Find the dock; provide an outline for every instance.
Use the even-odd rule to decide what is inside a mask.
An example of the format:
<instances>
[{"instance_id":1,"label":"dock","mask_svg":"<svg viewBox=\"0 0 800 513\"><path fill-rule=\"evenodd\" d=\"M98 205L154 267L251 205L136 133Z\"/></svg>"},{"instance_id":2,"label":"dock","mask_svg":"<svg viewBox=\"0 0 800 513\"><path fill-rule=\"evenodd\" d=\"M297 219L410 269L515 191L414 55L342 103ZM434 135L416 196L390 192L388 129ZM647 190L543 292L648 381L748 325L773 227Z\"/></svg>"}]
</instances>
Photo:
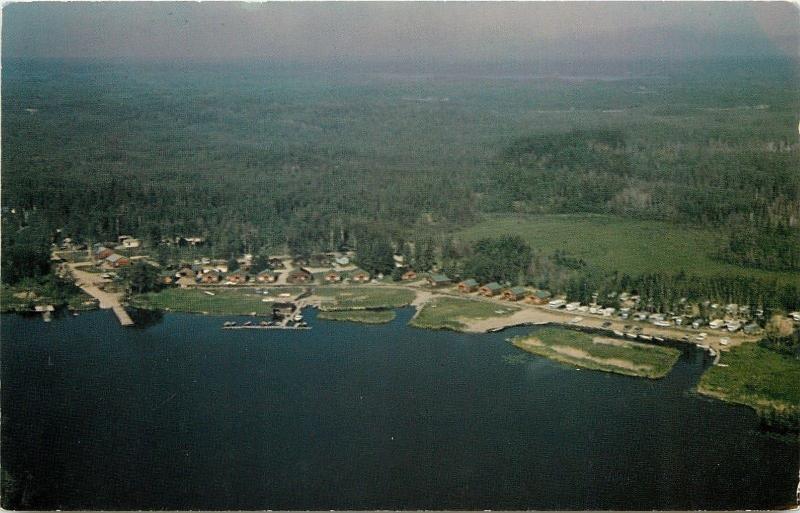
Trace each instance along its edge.
<instances>
[{"instance_id":1,"label":"dock","mask_svg":"<svg viewBox=\"0 0 800 513\"><path fill-rule=\"evenodd\" d=\"M134 322L124 308L120 305L116 305L112 307L112 311L114 312L122 326L130 326L134 325Z\"/></svg>"},{"instance_id":2,"label":"dock","mask_svg":"<svg viewBox=\"0 0 800 513\"><path fill-rule=\"evenodd\" d=\"M223 329L267 329L290 330L307 330L312 328L309 326L296 326L274 325L270 326L254 325L247 326L241 325L237 325L235 326L223 326L222 330Z\"/></svg>"}]
</instances>

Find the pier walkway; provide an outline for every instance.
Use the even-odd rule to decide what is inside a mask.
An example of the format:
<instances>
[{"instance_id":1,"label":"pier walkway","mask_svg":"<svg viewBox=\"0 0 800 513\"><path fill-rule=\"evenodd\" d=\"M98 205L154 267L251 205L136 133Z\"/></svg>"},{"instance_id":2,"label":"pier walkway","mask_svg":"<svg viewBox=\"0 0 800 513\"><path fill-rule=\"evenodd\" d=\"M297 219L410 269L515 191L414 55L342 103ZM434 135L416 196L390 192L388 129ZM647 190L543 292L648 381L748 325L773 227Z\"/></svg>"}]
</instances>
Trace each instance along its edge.
<instances>
[{"instance_id":1,"label":"pier walkway","mask_svg":"<svg viewBox=\"0 0 800 513\"><path fill-rule=\"evenodd\" d=\"M80 267L91 264L69 263L68 266L75 280L76 285L85 292L99 301L99 307L102 309L110 309L114 312L122 326L132 326L134 322L122 306L120 301L122 297L122 293L112 293L102 290L100 286L111 281L101 278L98 273L91 273L80 269Z\"/></svg>"}]
</instances>

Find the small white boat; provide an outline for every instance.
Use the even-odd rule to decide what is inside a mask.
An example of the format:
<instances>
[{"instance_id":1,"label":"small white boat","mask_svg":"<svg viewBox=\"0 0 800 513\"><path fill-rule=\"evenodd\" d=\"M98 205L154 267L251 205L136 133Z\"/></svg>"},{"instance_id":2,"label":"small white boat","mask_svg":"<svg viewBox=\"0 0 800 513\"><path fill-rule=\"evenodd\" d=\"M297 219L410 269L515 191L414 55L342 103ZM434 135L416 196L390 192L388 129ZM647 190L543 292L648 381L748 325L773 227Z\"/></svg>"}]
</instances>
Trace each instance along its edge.
<instances>
[{"instance_id":1,"label":"small white boat","mask_svg":"<svg viewBox=\"0 0 800 513\"><path fill-rule=\"evenodd\" d=\"M294 316L293 320L296 321L301 321L303 318L301 314L298 314Z\"/></svg>"},{"instance_id":2,"label":"small white boat","mask_svg":"<svg viewBox=\"0 0 800 513\"><path fill-rule=\"evenodd\" d=\"M215 296L215 293L208 291L203 291L206 295L213 296Z\"/></svg>"},{"instance_id":3,"label":"small white boat","mask_svg":"<svg viewBox=\"0 0 800 513\"><path fill-rule=\"evenodd\" d=\"M619 337L623 337L624 335L624 333L618 330L613 330L614 335L618 336Z\"/></svg>"},{"instance_id":4,"label":"small white boat","mask_svg":"<svg viewBox=\"0 0 800 513\"><path fill-rule=\"evenodd\" d=\"M653 340L653 337L649 335L640 334L639 337L640 338L648 341Z\"/></svg>"}]
</instances>

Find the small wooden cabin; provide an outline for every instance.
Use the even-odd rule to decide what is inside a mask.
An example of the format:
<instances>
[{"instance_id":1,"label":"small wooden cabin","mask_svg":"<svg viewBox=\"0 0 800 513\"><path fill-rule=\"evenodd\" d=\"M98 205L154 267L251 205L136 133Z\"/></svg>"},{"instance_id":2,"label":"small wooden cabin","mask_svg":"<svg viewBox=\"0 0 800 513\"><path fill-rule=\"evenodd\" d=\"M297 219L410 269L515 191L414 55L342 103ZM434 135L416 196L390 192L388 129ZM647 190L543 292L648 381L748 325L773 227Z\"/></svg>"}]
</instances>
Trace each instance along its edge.
<instances>
[{"instance_id":1,"label":"small wooden cabin","mask_svg":"<svg viewBox=\"0 0 800 513\"><path fill-rule=\"evenodd\" d=\"M470 293L475 291L478 289L479 285L476 280L472 279L468 279L459 283L458 286L459 291L463 293Z\"/></svg>"},{"instance_id":2,"label":"small wooden cabin","mask_svg":"<svg viewBox=\"0 0 800 513\"><path fill-rule=\"evenodd\" d=\"M486 297L492 297L498 294L502 291L502 287L499 283L495 282L490 283L486 284L478 289L480 294Z\"/></svg>"},{"instance_id":3,"label":"small wooden cabin","mask_svg":"<svg viewBox=\"0 0 800 513\"><path fill-rule=\"evenodd\" d=\"M526 293L525 288L521 287L511 287L513 288L506 289L503 293L503 299L511 301L517 301L525 297Z\"/></svg>"}]
</instances>

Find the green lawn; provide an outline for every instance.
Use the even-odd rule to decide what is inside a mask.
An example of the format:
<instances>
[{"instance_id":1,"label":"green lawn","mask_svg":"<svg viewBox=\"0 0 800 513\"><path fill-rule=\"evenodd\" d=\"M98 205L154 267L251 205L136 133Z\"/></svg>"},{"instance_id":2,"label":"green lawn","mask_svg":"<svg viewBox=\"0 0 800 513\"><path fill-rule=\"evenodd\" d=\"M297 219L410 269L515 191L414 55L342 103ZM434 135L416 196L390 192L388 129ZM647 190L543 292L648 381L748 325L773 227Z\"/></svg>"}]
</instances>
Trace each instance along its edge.
<instances>
[{"instance_id":1,"label":"green lawn","mask_svg":"<svg viewBox=\"0 0 800 513\"><path fill-rule=\"evenodd\" d=\"M500 305L484 301L444 297L435 299L425 305L412 320L410 324L416 327L434 329L449 329L461 332L465 327L463 320L476 319L483 319L502 316L508 316L520 309L514 306Z\"/></svg>"},{"instance_id":2,"label":"green lawn","mask_svg":"<svg viewBox=\"0 0 800 513\"><path fill-rule=\"evenodd\" d=\"M319 319L356 322L370 324L379 324L391 322L395 317L395 312L391 310L348 310L346 311L321 311L318 315Z\"/></svg>"},{"instance_id":3,"label":"green lawn","mask_svg":"<svg viewBox=\"0 0 800 513\"><path fill-rule=\"evenodd\" d=\"M335 310L384 309L398 308L410 304L415 298L415 292L406 288L392 287L380 287L372 285L359 285L355 286L340 286L320 287L314 288L314 294L329 300L322 303L321 310Z\"/></svg>"},{"instance_id":4,"label":"green lawn","mask_svg":"<svg viewBox=\"0 0 800 513\"><path fill-rule=\"evenodd\" d=\"M514 338L512 342L517 348L566 364L590 369L655 379L664 377L679 358L680 352L673 348L594 336L580 332L556 328L544 328L535 331L527 336Z\"/></svg>"},{"instance_id":5,"label":"green lawn","mask_svg":"<svg viewBox=\"0 0 800 513\"><path fill-rule=\"evenodd\" d=\"M799 273L765 271L735 266L714 260L711 256L725 239L720 232L679 226L664 222L633 220L609 216L579 214L575 215L509 216L493 216L471 227L458 232L459 237L469 241L509 234L521 235L533 248L548 254L558 249L566 250L570 255L580 258L604 270L626 272L632 274L655 272L677 273L681 270L701 275L742 275L776 279L787 283L800 279Z\"/></svg>"},{"instance_id":6,"label":"green lawn","mask_svg":"<svg viewBox=\"0 0 800 513\"><path fill-rule=\"evenodd\" d=\"M708 369L699 382L698 391L703 394L752 407L763 417L768 417L774 413L786 419L792 419L794 431L800 429L797 422L800 417L800 360L765 348L753 343L740 345L722 354L720 363L728 367L715 366Z\"/></svg>"},{"instance_id":7,"label":"green lawn","mask_svg":"<svg viewBox=\"0 0 800 513\"><path fill-rule=\"evenodd\" d=\"M266 296L255 293L253 289L233 289L213 288L213 297L198 289L191 289L169 288L156 293L149 293L135 296L131 298L130 303L134 307L194 313L245 315L255 312L260 315L271 314L271 302L263 302L263 298L271 298L276 300L289 299L277 297L279 293L291 293L293 298L302 290L298 288L278 288L270 290L270 295Z\"/></svg>"}]
</instances>

